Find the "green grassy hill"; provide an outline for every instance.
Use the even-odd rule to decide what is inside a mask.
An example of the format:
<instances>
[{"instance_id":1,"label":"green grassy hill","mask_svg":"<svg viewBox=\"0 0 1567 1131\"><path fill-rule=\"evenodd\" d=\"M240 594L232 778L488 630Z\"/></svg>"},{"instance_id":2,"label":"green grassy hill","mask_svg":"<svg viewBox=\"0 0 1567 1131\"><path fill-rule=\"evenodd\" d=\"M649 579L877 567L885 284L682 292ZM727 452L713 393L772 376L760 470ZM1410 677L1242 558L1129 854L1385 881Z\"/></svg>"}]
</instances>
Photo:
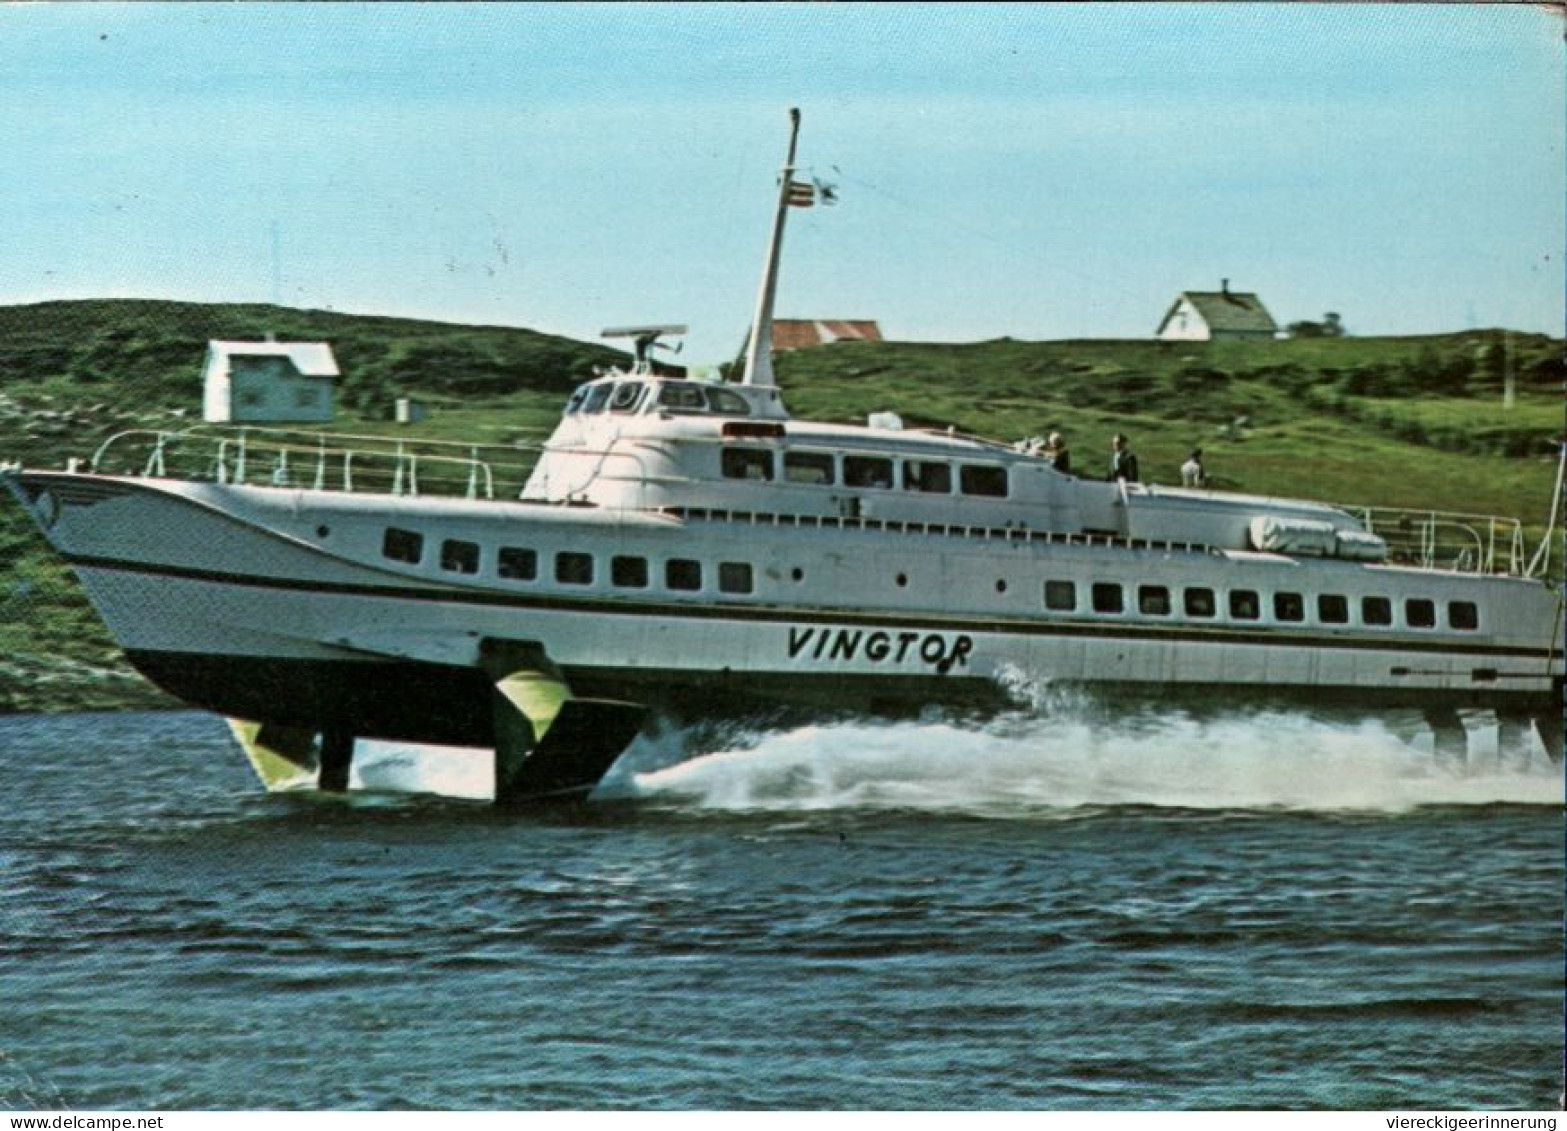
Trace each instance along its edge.
<instances>
[{"instance_id":1,"label":"green grassy hill","mask_svg":"<svg viewBox=\"0 0 1567 1131\"><path fill-rule=\"evenodd\" d=\"M795 416L861 422L870 411L896 410L910 426L946 426L1007 440L1064 431L1080 473L1091 474L1107 463L1109 436L1128 432L1148 480L1171 483L1190 448L1203 446L1215 486L1272 495L1521 517L1538 534L1546 519L1562 417L1563 341L1542 336L1476 330L1439 336L1210 343L1134 341L990 342L969 344L849 343L779 355L775 368ZM103 300L0 307L0 459L58 467L67 455L88 456L105 437L126 429L179 429L200 420L200 371L209 338L331 341L343 370L334 429L495 443L535 438L554 424L567 391L598 367L625 359L619 351L520 329L466 326L264 306ZM163 700L124 669L81 596L8 500L0 501L0 711L158 704ZM416 397L430 408L429 420L409 427L389 422L398 396ZM1516 384L1516 403L1504 410L1501 389L1508 373Z\"/></svg>"},{"instance_id":2,"label":"green grassy hill","mask_svg":"<svg viewBox=\"0 0 1567 1131\"><path fill-rule=\"evenodd\" d=\"M1116 430L1128 433L1147 479L1178 483L1178 466L1199 445L1218 486L1263 494L1515 516L1543 527L1548 507L1558 437L1563 432L1562 341L1545 337L1475 331L1441 336L1204 343L1137 341L989 342L961 345L848 343L783 355L776 366L794 414L850 421L878 408L898 411L910 425L946 425L1007 440L1061 430L1073 448L1075 468L1091 472L1108 466L1109 438ZM1504 368L1510 367L1518 390L1513 407L1502 409Z\"/></svg>"}]
</instances>

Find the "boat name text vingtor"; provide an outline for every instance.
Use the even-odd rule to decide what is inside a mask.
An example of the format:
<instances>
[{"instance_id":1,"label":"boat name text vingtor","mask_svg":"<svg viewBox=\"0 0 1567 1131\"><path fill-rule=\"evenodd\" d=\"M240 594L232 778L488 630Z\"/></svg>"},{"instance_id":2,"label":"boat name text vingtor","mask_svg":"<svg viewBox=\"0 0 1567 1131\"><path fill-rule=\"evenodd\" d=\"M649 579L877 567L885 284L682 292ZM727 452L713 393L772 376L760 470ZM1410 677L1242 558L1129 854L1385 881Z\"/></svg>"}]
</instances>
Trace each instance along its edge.
<instances>
[{"instance_id":1,"label":"boat name text vingtor","mask_svg":"<svg viewBox=\"0 0 1567 1131\"><path fill-rule=\"evenodd\" d=\"M901 664L916 660L945 674L954 667L966 666L973 647L973 639L967 634L952 636L937 632L923 633L911 630L895 632L793 626L789 628L788 659L805 658L832 662L851 661L860 658L875 663Z\"/></svg>"}]
</instances>

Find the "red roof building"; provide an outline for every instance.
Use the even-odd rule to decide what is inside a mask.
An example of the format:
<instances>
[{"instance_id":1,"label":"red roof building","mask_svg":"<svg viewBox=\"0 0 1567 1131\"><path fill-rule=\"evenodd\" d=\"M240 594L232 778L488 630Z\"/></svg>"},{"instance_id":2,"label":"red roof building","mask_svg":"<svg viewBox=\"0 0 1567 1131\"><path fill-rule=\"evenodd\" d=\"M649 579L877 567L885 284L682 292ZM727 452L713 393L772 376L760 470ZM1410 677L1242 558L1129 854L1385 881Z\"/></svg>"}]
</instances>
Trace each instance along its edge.
<instances>
[{"instance_id":1,"label":"red roof building","mask_svg":"<svg viewBox=\"0 0 1567 1131\"><path fill-rule=\"evenodd\" d=\"M772 346L775 353L844 341L863 341L878 342L883 340L879 327L874 320L775 320L772 324Z\"/></svg>"}]
</instances>

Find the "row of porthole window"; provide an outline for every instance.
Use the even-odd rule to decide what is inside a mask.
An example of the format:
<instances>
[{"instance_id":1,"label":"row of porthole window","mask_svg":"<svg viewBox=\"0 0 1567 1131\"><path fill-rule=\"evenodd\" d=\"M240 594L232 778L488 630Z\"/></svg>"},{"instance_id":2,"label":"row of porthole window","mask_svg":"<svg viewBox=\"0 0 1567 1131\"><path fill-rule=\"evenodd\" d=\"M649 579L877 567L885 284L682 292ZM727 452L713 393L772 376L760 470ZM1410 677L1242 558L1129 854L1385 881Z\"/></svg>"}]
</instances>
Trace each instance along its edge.
<instances>
[{"instance_id":1,"label":"row of porthole window","mask_svg":"<svg viewBox=\"0 0 1567 1131\"><path fill-rule=\"evenodd\" d=\"M1213 588L1191 587L1181 590L1181 608L1187 618L1212 620L1219 615L1219 601ZM1136 590L1136 611L1143 616L1166 617L1175 614L1170 588L1157 585L1139 585ZM1124 587L1119 583L1095 582L1089 588L1089 610L1101 614L1121 614L1127 611ZM1318 594L1315 601L1316 622L1326 625L1350 625L1353 601L1340 594ZM1262 618L1263 598L1257 590L1233 589L1227 592L1228 619L1254 622ZM1043 601L1048 611L1079 612L1078 585L1071 580L1049 580L1044 583ZM1296 592L1278 591L1270 594L1274 621L1299 624L1307 619L1307 596ZM1359 602L1359 624L1370 627L1389 627L1395 623L1393 599L1383 596L1362 596ZM1437 603L1427 598L1408 598L1403 601L1403 625L1410 628L1437 628ZM1479 613L1475 602L1456 600L1446 603L1446 627L1462 631L1479 630Z\"/></svg>"},{"instance_id":2,"label":"row of porthole window","mask_svg":"<svg viewBox=\"0 0 1567 1131\"><path fill-rule=\"evenodd\" d=\"M500 579L525 582L538 580L538 553L530 548L502 546L496 552L495 572ZM593 585L597 573L593 554L564 550L553 554L554 581L568 585ZM479 543L448 538L441 543L439 563L443 571L471 575L480 572L482 553ZM419 565L425 551L423 534L390 527L384 533L383 554L390 560ZM610 560L610 582L614 587L640 589L650 586L649 559L633 555L613 555ZM674 591L700 591L703 584L703 563L693 559L667 559L664 563L664 588ZM1089 607L1093 613L1115 615L1127 612L1125 587L1119 583L1097 581L1089 586ZM744 595L754 592L754 572L749 562L719 562L717 574L719 592ZM1219 616L1218 596L1210 587L1187 587L1181 591L1181 607L1186 617L1205 621ZM1136 588L1136 611L1143 616L1168 617L1175 612L1169 587L1142 584ZM1042 593L1046 610L1062 612L1079 612L1078 584L1072 580L1045 580ZM1237 621L1260 621L1263 604L1259 591L1234 588L1227 593L1228 617ZM1321 594L1316 597L1316 620L1323 625L1350 625L1352 602L1345 595ZM1306 597L1298 592L1278 591L1271 594L1273 619L1287 624L1306 621ZM1394 602L1386 596L1361 597L1359 624L1370 627L1391 627L1394 623ZM1402 603L1406 628L1436 628L1437 603L1427 598L1408 598ZM1476 603L1457 600L1447 602L1447 627L1465 632L1480 628ZM907 582L902 573L897 578L900 587ZM997 582L998 591L1005 591L1005 582Z\"/></svg>"},{"instance_id":3,"label":"row of porthole window","mask_svg":"<svg viewBox=\"0 0 1567 1131\"><path fill-rule=\"evenodd\" d=\"M495 574L504 581L535 582L539 576L539 554L532 548L501 546L496 551ZM553 554L553 578L559 585L593 585L597 575L595 556L587 552L561 551ZM480 573L483 551L477 542L448 538L440 544L439 566L443 571L469 575ZM650 586L649 560L643 556L615 555L610 558L609 581L616 588L644 589ZM417 565L423 560L424 538L420 533L389 527L383 537L383 555L390 560ZM691 559L669 559L664 562L663 586L672 591L700 591L703 586L703 562ZM755 590L752 565L742 562L720 562L717 569L718 591L731 594L750 594Z\"/></svg>"},{"instance_id":4,"label":"row of porthole window","mask_svg":"<svg viewBox=\"0 0 1567 1131\"><path fill-rule=\"evenodd\" d=\"M901 488L905 491L944 495L953 493L953 465L940 461L920 461L868 455L838 455L828 452L789 450L782 452L782 479L793 484L881 489ZM776 454L771 448L725 447L721 455L721 471L725 478L770 481L777 477ZM957 488L962 495L982 497L1006 497L1008 493L1007 469L997 465L961 464L957 467Z\"/></svg>"}]
</instances>

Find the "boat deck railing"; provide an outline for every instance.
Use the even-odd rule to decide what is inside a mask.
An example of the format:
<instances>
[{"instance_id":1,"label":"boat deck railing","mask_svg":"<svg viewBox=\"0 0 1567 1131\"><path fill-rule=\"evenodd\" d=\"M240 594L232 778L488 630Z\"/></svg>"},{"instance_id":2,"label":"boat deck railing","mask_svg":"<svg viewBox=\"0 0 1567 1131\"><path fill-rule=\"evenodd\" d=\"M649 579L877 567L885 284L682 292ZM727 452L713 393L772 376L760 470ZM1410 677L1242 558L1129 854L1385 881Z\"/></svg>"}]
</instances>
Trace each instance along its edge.
<instances>
[{"instance_id":1,"label":"boat deck railing","mask_svg":"<svg viewBox=\"0 0 1567 1131\"><path fill-rule=\"evenodd\" d=\"M319 432L305 429L201 424L175 431L135 430L121 432L104 441L89 462L94 473L212 481L228 484L408 496L428 495L482 500L517 499L542 450L542 444L471 444L380 435ZM1477 514L1355 505L1341 507L1387 543L1389 563L1425 569L1537 577L1546 576L1551 562L1549 537L1529 557L1522 525L1517 519ZM968 536L1071 542L1071 537L1044 532L930 524L852 520L860 528ZM671 516L796 524L851 525L850 520L754 515L750 513L665 508ZM1210 552L1212 547L1172 542L1168 548ZM1085 545L1100 536L1081 535Z\"/></svg>"},{"instance_id":2,"label":"boat deck railing","mask_svg":"<svg viewBox=\"0 0 1567 1131\"><path fill-rule=\"evenodd\" d=\"M1523 527L1519 520L1500 516L1354 505L1341 508L1359 518L1366 530L1379 536L1387 543L1389 562L1423 568L1490 574L1539 576L1548 565L1549 539L1543 542L1533 561L1528 560Z\"/></svg>"},{"instance_id":3,"label":"boat deck railing","mask_svg":"<svg viewBox=\"0 0 1567 1131\"><path fill-rule=\"evenodd\" d=\"M93 473L210 481L227 484L408 496L429 495L475 499L515 499L538 457L538 445L483 445L379 435L334 433L256 426L199 425L178 431L132 430L111 435L97 450L88 465Z\"/></svg>"}]
</instances>

